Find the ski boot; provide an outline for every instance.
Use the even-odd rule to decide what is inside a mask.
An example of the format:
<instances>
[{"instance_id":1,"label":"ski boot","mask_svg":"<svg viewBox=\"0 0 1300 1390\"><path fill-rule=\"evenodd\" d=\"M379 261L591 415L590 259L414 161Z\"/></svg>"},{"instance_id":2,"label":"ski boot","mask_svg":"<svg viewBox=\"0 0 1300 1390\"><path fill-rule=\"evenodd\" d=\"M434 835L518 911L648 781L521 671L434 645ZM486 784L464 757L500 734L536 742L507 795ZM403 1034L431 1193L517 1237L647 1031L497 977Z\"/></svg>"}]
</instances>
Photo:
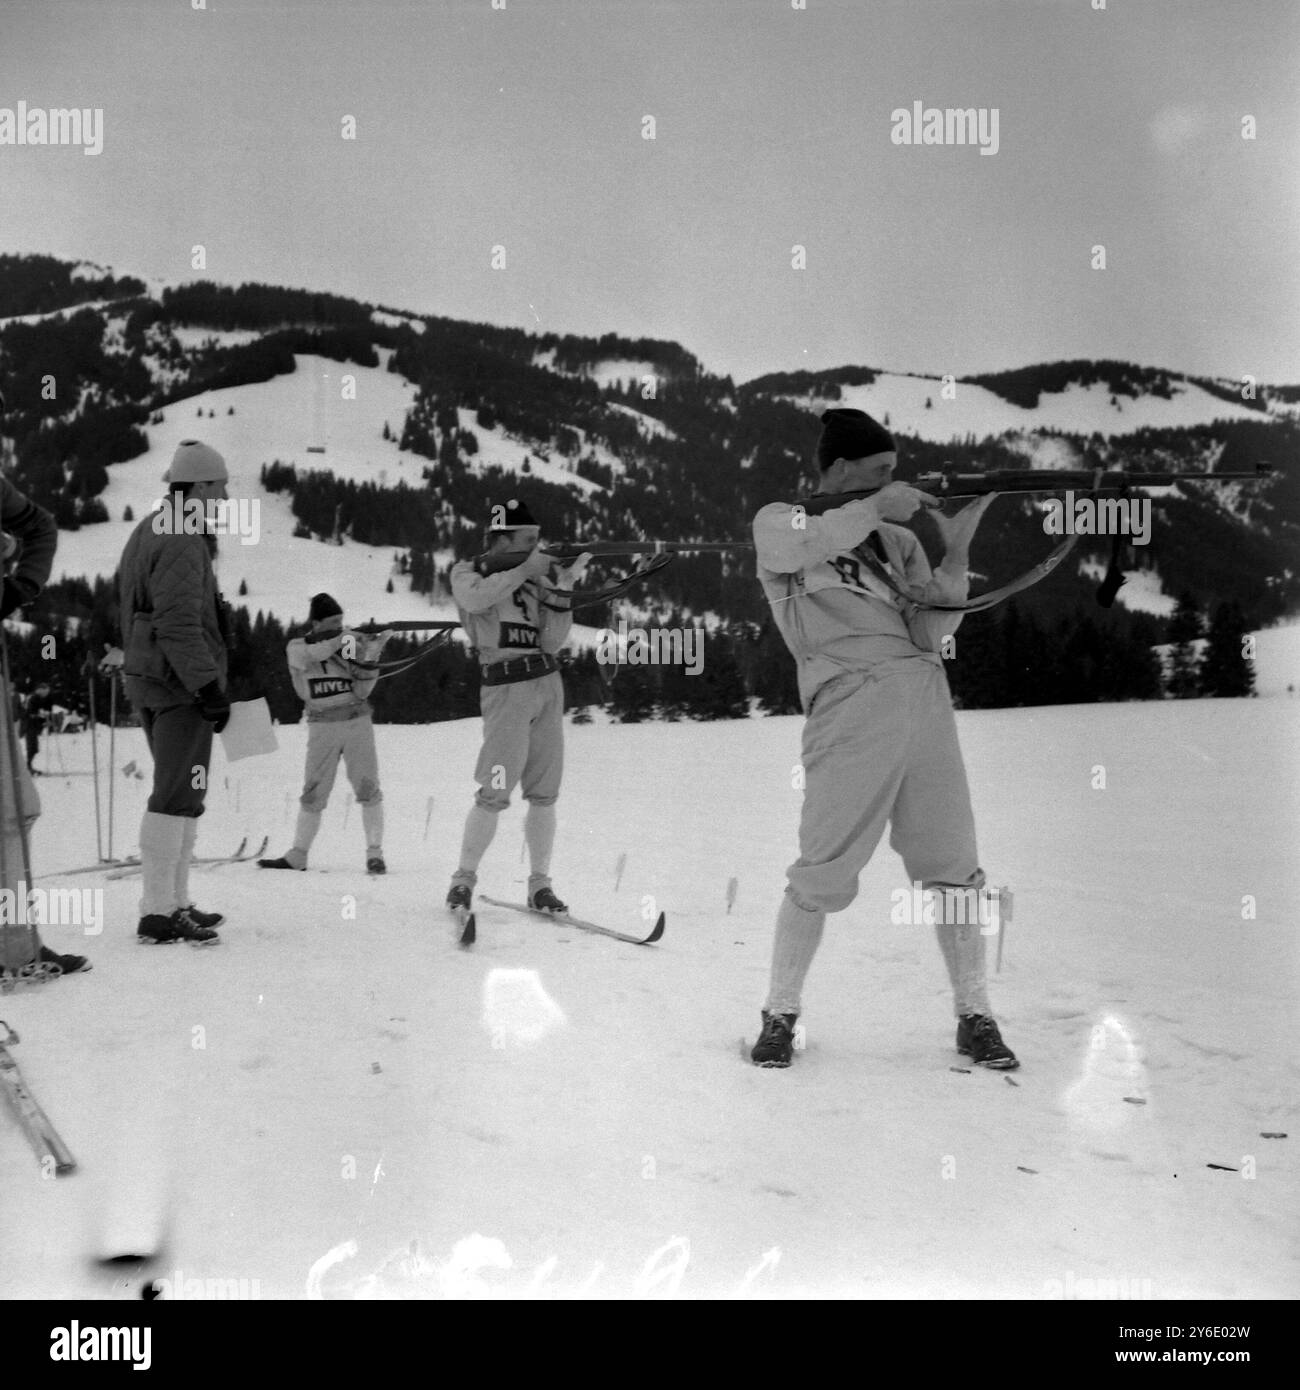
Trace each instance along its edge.
<instances>
[{"instance_id":1,"label":"ski boot","mask_svg":"<svg viewBox=\"0 0 1300 1390\"><path fill-rule=\"evenodd\" d=\"M560 901L550 886L542 886L529 896L529 905L534 911L543 912L553 915L562 915L567 914L569 910L568 905Z\"/></svg>"},{"instance_id":2,"label":"ski boot","mask_svg":"<svg viewBox=\"0 0 1300 1390\"><path fill-rule=\"evenodd\" d=\"M774 1014L762 1010L763 1027L759 1037L751 1051L751 1059L756 1066L767 1068L784 1068L791 1064L794 1047L794 1030L798 1014Z\"/></svg>"},{"instance_id":3,"label":"ski boot","mask_svg":"<svg viewBox=\"0 0 1300 1390\"><path fill-rule=\"evenodd\" d=\"M262 858L258 860L258 866L264 869L293 870L304 871L306 864L293 864L286 856L277 858Z\"/></svg>"},{"instance_id":4,"label":"ski boot","mask_svg":"<svg viewBox=\"0 0 1300 1390\"><path fill-rule=\"evenodd\" d=\"M185 909L178 909L169 915L150 914L140 920L137 931L137 938L142 944L157 945L170 944L181 941L188 941L195 945L219 944L219 938L215 929L199 925L191 919Z\"/></svg>"},{"instance_id":5,"label":"ski boot","mask_svg":"<svg viewBox=\"0 0 1300 1390\"><path fill-rule=\"evenodd\" d=\"M367 856L366 864L367 872L372 875L384 875L386 872L386 864L381 854L377 853L372 853Z\"/></svg>"},{"instance_id":6,"label":"ski boot","mask_svg":"<svg viewBox=\"0 0 1300 1390\"><path fill-rule=\"evenodd\" d=\"M960 1054L969 1056L975 1064L991 1069L1010 1070L1020 1067L1018 1060L1002 1040L997 1024L990 1015L966 1015L959 1018L956 1039L956 1050Z\"/></svg>"}]
</instances>

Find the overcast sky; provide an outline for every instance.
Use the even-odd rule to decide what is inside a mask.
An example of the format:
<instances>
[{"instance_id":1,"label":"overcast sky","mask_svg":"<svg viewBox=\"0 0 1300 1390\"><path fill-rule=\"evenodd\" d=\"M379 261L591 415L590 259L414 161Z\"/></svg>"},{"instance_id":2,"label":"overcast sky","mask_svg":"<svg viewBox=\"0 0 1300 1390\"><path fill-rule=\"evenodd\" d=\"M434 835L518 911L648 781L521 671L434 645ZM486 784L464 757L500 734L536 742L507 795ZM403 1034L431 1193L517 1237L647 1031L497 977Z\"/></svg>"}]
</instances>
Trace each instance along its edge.
<instances>
[{"instance_id":1,"label":"overcast sky","mask_svg":"<svg viewBox=\"0 0 1300 1390\"><path fill-rule=\"evenodd\" d=\"M207 278L322 288L405 309L548 330L676 338L713 370L735 375L858 363L898 370L962 374L1070 357L1114 357L1196 373L1300 382L1300 97L1300 5L1293 0L1107 0L905 0L648 0L420 0L212 0L199 12L186 0L0 0L0 106L103 108L104 152L0 145L0 251L42 251L176 282L191 278L190 246L207 248ZM998 112L997 154L967 146L893 144L891 112L914 104ZM1095 244L1106 246L1107 269L1090 268ZM341 139L343 117L356 117L357 140ZM793 246L806 247L807 269L792 269ZM491 268L493 246L506 247L506 268ZM1257 121L1257 139L1241 139L1244 116Z\"/></svg>"}]
</instances>

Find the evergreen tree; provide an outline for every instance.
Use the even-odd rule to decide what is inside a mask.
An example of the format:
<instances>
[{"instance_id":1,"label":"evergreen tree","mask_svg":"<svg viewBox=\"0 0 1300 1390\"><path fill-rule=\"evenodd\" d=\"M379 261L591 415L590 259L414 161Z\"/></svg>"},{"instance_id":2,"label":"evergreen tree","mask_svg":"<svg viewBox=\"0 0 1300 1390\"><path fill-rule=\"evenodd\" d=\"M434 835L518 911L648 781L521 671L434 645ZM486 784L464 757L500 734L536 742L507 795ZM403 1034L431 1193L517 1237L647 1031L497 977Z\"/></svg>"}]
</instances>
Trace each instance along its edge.
<instances>
[{"instance_id":1,"label":"evergreen tree","mask_svg":"<svg viewBox=\"0 0 1300 1390\"><path fill-rule=\"evenodd\" d=\"M1201 693L1208 696L1227 697L1252 696L1255 692L1254 663L1245 654L1247 623L1240 605L1233 599L1217 605L1211 620L1201 673Z\"/></svg>"},{"instance_id":2,"label":"evergreen tree","mask_svg":"<svg viewBox=\"0 0 1300 1390\"><path fill-rule=\"evenodd\" d=\"M1170 646L1166 691L1173 698L1195 698L1200 692L1200 659L1196 645L1202 636L1203 618L1194 596L1190 591L1183 591L1170 621L1168 631Z\"/></svg>"},{"instance_id":3,"label":"evergreen tree","mask_svg":"<svg viewBox=\"0 0 1300 1390\"><path fill-rule=\"evenodd\" d=\"M615 676L610 677L610 713L618 723L638 723L654 718L657 693L651 667L639 665L620 665Z\"/></svg>"},{"instance_id":4,"label":"evergreen tree","mask_svg":"<svg viewBox=\"0 0 1300 1390\"><path fill-rule=\"evenodd\" d=\"M752 664L750 670L750 688L762 710L770 715L799 713L801 708L795 663L774 623L768 618L752 646Z\"/></svg>"},{"instance_id":5,"label":"evergreen tree","mask_svg":"<svg viewBox=\"0 0 1300 1390\"><path fill-rule=\"evenodd\" d=\"M707 648L703 670L698 677L693 678L696 696L691 708L692 717L703 720L746 718L750 711L749 696L730 639L722 632L713 635Z\"/></svg>"}]
</instances>

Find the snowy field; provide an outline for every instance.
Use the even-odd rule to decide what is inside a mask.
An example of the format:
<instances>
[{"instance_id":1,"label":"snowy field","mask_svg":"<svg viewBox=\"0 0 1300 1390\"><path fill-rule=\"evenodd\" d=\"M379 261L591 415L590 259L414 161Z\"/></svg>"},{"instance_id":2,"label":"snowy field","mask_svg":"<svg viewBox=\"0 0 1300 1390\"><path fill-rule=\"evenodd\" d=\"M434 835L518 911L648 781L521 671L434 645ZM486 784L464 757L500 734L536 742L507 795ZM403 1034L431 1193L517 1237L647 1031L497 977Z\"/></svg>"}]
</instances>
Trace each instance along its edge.
<instances>
[{"instance_id":1,"label":"snowy field","mask_svg":"<svg viewBox=\"0 0 1300 1390\"><path fill-rule=\"evenodd\" d=\"M889 903L903 870L886 848L865 873L858 902L831 920L804 999L809 1045L788 1072L754 1070L739 1051L756 1034L774 915L795 841L799 719L569 728L555 883L579 913L633 931L657 908L669 914L663 942L643 949L482 906L476 946L459 950L440 909L469 796L479 721L377 730L389 818L387 879L366 878L358 813L340 779L308 874L270 874L245 864L194 872L196 902L229 915L218 948L136 946L137 881L53 877L47 883L103 889L104 931L49 930L51 944L91 955L95 970L0 1003L22 1040L14 1055L80 1163L76 1175L46 1182L15 1124L0 1116L0 1296L136 1296L145 1279L225 1281L258 1297L631 1296L649 1286L681 1296L1082 1297L1108 1280L1127 1297L1295 1298L1300 1292L1296 1021L1297 781L1300 699L1274 698L960 713L986 869L1017 892L992 999L1022 1068L1011 1076L958 1069L946 976L928 928L889 925ZM224 854L245 834L287 847L306 736L302 726L281 729L277 754L228 766L218 757L198 852ZM44 874L94 860L89 739L80 735L46 746L34 862ZM523 894L522 809L508 811L481 873L481 890L513 899ZM133 849L147 784L119 770L143 754L139 731L120 730L116 750L115 849ZM153 1264L97 1271L92 1257L149 1251Z\"/></svg>"}]
</instances>

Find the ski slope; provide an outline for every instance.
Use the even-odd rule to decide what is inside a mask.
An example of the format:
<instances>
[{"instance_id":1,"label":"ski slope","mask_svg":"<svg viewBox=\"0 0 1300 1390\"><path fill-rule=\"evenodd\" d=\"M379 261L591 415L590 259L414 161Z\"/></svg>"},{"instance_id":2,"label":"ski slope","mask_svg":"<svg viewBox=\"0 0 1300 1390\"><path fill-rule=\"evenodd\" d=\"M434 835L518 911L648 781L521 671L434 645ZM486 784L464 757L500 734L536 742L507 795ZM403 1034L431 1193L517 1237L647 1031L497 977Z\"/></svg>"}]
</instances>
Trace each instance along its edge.
<instances>
[{"instance_id":1,"label":"ski slope","mask_svg":"<svg viewBox=\"0 0 1300 1390\"><path fill-rule=\"evenodd\" d=\"M0 1002L27 1079L81 1164L75 1176L46 1182L16 1127L0 1113L0 1296L136 1297L145 1279L192 1281L189 1295L329 1298L633 1296L1051 1298L1110 1287L1128 1297L1295 1298L1300 1292L1296 1019L1297 781L1300 699L1273 699L1080 706L959 713L986 869L1017 892L991 997L1023 1068L1010 1076L959 1069L946 975L929 929L889 924L902 866L882 848L852 908L832 918L804 1000L809 1046L788 1072L758 1071L741 1061L741 1037L755 1036L784 866L794 857L800 720L570 727L554 880L578 913L623 928L665 909L669 928L660 945L640 949L493 908L479 909L477 946L459 950L438 906L454 863L479 735L478 720L377 730L389 826L387 879L365 877L359 817L340 780L307 874L271 874L246 864L194 872L196 902L228 913L219 948L142 948L133 942L138 884L92 876L49 881L103 889L104 931L49 930L54 946L90 954L95 970ZM225 853L245 834L288 845L306 735L282 727L278 753L228 766L217 756L199 853ZM94 859L89 743L81 734L42 750L44 814L34 838L42 873ZM511 807L481 871L481 891L513 899L523 893L522 808ZM143 754L139 731L117 732L114 848L132 848L148 784L120 771ZM92 1257L147 1253L153 1264L97 1269Z\"/></svg>"},{"instance_id":2,"label":"ski slope","mask_svg":"<svg viewBox=\"0 0 1300 1390\"><path fill-rule=\"evenodd\" d=\"M345 538L341 546L294 535L295 522L288 493L268 493L258 482L262 465L275 461L382 487L423 487L428 460L382 438L384 423L399 437L416 389L398 374L302 354L295 372L265 382L212 391L167 407L162 424L149 426L149 449L136 459L113 465L102 499L111 520L60 534L53 578L113 576L129 534L165 491L161 480L177 444L184 438L200 438L224 454L231 474L230 497L256 504L257 534L222 536L216 566L218 581L229 602L276 615L284 624L304 618L311 594L324 589L341 598L353 619L455 618L452 605L431 606L427 596L411 593L408 579L396 575L394 561L402 547L362 545ZM588 493L600 488L559 462L540 458L534 447L511 438L500 427L484 430L471 410L459 410L460 425L478 437L477 469L497 467L516 475L527 466L535 476ZM623 466L604 445L583 445L600 462L622 471ZM344 398L344 375L354 379L355 398ZM128 507L134 519L122 520ZM391 578L395 593L385 592Z\"/></svg>"},{"instance_id":3,"label":"ski slope","mask_svg":"<svg viewBox=\"0 0 1300 1390\"><path fill-rule=\"evenodd\" d=\"M1061 392L1042 392L1036 407L1028 408L1010 402L988 388L968 382L957 382L948 399L943 398L943 378L879 372L869 385L844 385L835 401L809 394L784 396L793 403L818 412L832 405L860 409L887 423L896 433L912 434L933 442L1002 436L1006 432L1029 433L1048 430L1084 435L1122 436L1147 428L1186 428L1218 420L1265 419L1269 417L1242 404L1223 400L1190 381L1171 381L1169 399L1145 392L1137 397L1113 396L1108 386L1098 381L1087 386L1074 382ZM1270 414L1289 414L1281 405L1270 409ZM1053 467L1049 460L1032 466ZM1055 466L1078 466L1064 462Z\"/></svg>"}]
</instances>

